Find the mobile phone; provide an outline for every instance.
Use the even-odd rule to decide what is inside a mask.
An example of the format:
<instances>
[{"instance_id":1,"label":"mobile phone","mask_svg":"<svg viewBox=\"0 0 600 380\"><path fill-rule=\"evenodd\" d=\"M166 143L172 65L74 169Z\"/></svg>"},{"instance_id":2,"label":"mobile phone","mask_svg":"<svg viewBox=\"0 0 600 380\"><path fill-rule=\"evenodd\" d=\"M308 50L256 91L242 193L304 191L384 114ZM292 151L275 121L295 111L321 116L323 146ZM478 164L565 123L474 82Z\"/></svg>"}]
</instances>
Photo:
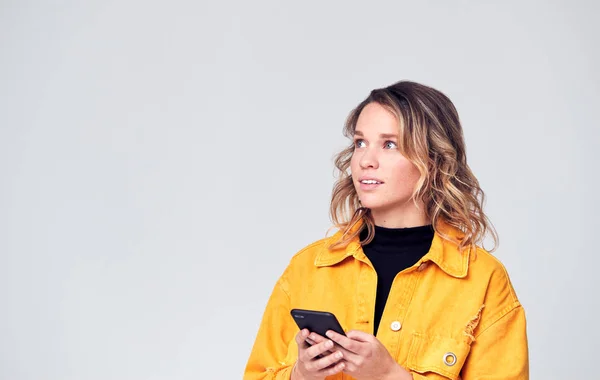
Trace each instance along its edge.
<instances>
[{"instance_id":1,"label":"mobile phone","mask_svg":"<svg viewBox=\"0 0 600 380\"><path fill-rule=\"evenodd\" d=\"M331 330L345 336L344 330L334 314L329 312L300 309L291 309L291 315L298 326L301 330L305 328L312 332L321 335L322 337L326 337L325 333L329 330Z\"/></svg>"}]
</instances>

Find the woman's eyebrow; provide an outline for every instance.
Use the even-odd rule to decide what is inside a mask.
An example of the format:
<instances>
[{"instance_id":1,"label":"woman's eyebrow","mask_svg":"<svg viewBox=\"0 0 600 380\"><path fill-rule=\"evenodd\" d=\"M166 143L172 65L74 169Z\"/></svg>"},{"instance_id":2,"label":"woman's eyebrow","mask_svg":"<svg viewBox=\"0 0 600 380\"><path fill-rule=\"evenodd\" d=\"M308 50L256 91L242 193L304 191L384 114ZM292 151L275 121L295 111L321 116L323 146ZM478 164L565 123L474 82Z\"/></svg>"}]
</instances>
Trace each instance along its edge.
<instances>
[{"instance_id":1,"label":"woman's eyebrow","mask_svg":"<svg viewBox=\"0 0 600 380\"><path fill-rule=\"evenodd\" d=\"M393 139L398 139L398 135L396 134L381 134L378 136L382 139L390 139L395 138ZM364 137L364 134L360 131L356 131L355 130L354 135Z\"/></svg>"}]
</instances>

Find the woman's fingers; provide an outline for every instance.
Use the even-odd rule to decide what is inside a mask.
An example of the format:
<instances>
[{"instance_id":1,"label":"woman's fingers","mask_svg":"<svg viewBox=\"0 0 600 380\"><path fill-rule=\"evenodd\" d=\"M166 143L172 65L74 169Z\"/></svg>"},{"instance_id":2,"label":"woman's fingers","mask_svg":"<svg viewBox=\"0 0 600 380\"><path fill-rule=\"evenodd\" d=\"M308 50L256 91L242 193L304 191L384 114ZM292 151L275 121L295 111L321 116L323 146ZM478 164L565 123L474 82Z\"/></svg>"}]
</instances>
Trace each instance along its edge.
<instances>
[{"instance_id":1,"label":"woman's fingers","mask_svg":"<svg viewBox=\"0 0 600 380\"><path fill-rule=\"evenodd\" d=\"M338 350L334 350L334 342L317 334L311 333L304 329L297 333L295 339L299 349L298 364L298 370L306 375L324 377L333 375L339 373L345 368L346 364L343 360L344 354Z\"/></svg>"},{"instance_id":2,"label":"woman's fingers","mask_svg":"<svg viewBox=\"0 0 600 380\"><path fill-rule=\"evenodd\" d=\"M331 330L327 331L327 336L332 340L351 353L360 354L361 352L363 342L358 341L345 336Z\"/></svg>"},{"instance_id":3,"label":"woman's fingers","mask_svg":"<svg viewBox=\"0 0 600 380\"><path fill-rule=\"evenodd\" d=\"M343 371L345 368L345 364L344 362L340 362L334 366L330 368L328 368L322 371L321 374L325 376L329 376L334 375L338 373Z\"/></svg>"},{"instance_id":4,"label":"woman's fingers","mask_svg":"<svg viewBox=\"0 0 600 380\"><path fill-rule=\"evenodd\" d=\"M372 342L375 337L372 335L359 330L351 330L346 333L346 334L348 338L361 342Z\"/></svg>"},{"instance_id":5,"label":"woman's fingers","mask_svg":"<svg viewBox=\"0 0 600 380\"><path fill-rule=\"evenodd\" d=\"M311 332L307 338L306 339L307 343L312 346L313 345L326 341L328 339L316 333ZM333 351L329 350L331 351L327 351L327 353L331 353Z\"/></svg>"},{"instance_id":6,"label":"woman's fingers","mask_svg":"<svg viewBox=\"0 0 600 380\"><path fill-rule=\"evenodd\" d=\"M308 339L309 339L316 343L320 343L324 341L328 340L328 339L316 333L312 332L311 332L308 337Z\"/></svg>"},{"instance_id":7,"label":"woman's fingers","mask_svg":"<svg viewBox=\"0 0 600 380\"><path fill-rule=\"evenodd\" d=\"M328 371L332 368L328 368L338 364L336 364L343 358L343 353L336 351L321 358L314 361L314 369Z\"/></svg>"},{"instance_id":8,"label":"woman's fingers","mask_svg":"<svg viewBox=\"0 0 600 380\"><path fill-rule=\"evenodd\" d=\"M304 346L305 344L306 346L306 339L308 336L310 332L306 329L302 329L296 334L295 339L296 342L299 348Z\"/></svg>"},{"instance_id":9,"label":"woman's fingers","mask_svg":"<svg viewBox=\"0 0 600 380\"><path fill-rule=\"evenodd\" d=\"M320 355L325 353L331 349L334 345L332 341L328 340L321 342L309 347L304 351L305 355L305 361L309 361L315 358Z\"/></svg>"}]
</instances>

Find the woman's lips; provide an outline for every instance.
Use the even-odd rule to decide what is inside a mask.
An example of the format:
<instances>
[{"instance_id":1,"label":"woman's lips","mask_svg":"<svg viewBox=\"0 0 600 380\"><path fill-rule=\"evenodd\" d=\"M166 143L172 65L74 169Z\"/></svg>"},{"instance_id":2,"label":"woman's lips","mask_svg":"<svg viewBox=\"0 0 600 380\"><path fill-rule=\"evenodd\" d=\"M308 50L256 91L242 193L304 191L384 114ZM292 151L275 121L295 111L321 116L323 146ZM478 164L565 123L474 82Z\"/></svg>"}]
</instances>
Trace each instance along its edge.
<instances>
[{"instance_id":1,"label":"woman's lips","mask_svg":"<svg viewBox=\"0 0 600 380\"><path fill-rule=\"evenodd\" d=\"M372 190L373 190L384 184L383 182L377 181L374 184L373 182L375 181L370 181L364 182L362 179L360 182L359 180L360 189L365 191Z\"/></svg>"}]
</instances>

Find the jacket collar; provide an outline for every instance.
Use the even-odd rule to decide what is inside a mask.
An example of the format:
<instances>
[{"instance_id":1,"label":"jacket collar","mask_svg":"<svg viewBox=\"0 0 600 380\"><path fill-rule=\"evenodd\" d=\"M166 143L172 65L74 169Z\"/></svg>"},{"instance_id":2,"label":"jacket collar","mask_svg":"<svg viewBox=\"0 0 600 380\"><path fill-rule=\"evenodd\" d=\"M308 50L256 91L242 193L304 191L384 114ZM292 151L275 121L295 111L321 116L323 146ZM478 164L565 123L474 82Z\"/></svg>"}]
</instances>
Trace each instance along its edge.
<instances>
[{"instance_id":1,"label":"jacket collar","mask_svg":"<svg viewBox=\"0 0 600 380\"><path fill-rule=\"evenodd\" d=\"M470 255L468 249L461 253L458 249L458 242L463 238L464 234L458 229L449 224L441 219L437 224L437 229L434 235L431 247L429 251L415 266L428 261L432 261L446 273L451 276L458 278L465 278L468 272ZM325 244L317 255L314 264L318 267L331 266L336 264L351 256L360 260L364 260L365 256L360 243L360 238L356 235L345 247L334 249L328 249L328 245L339 240L343 237L343 231L340 230L335 233ZM361 228L363 224L362 219L349 229L349 235ZM443 238L440 233L449 236L451 240Z\"/></svg>"}]
</instances>

